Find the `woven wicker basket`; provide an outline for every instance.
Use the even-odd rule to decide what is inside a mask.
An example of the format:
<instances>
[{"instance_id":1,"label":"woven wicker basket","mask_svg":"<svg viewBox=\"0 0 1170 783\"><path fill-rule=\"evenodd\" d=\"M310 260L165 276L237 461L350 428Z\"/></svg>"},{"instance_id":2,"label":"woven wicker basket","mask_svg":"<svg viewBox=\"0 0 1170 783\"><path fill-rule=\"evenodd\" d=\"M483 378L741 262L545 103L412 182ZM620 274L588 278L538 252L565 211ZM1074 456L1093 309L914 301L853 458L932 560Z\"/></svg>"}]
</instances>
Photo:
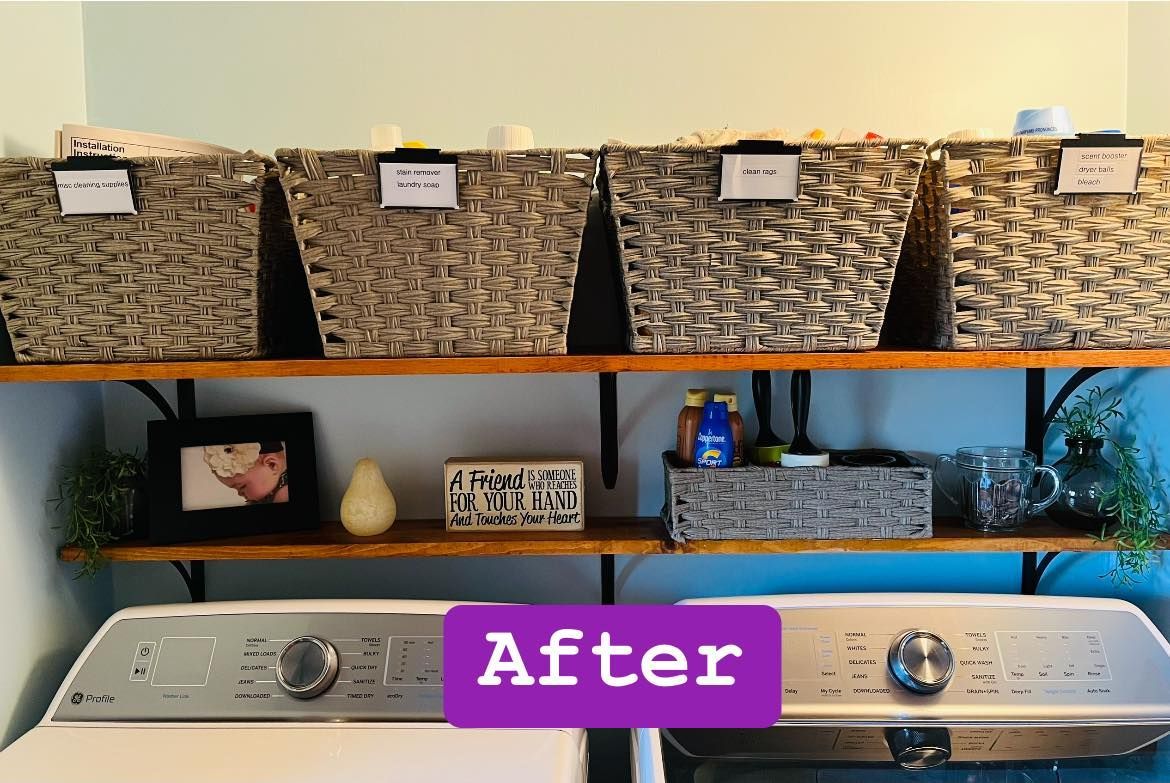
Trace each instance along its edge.
<instances>
[{"instance_id":1,"label":"woven wicker basket","mask_svg":"<svg viewBox=\"0 0 1170 783\"><path fill-rule=\"evenodd\" d=\"M798 468L748 466L736 468L704 469L678 466L673 451L663 454L667 504L663 513L670 537L676 541L722 539L844 539L927 538L932 536L932 471L920 463L910 467L851 467L845 466Z\"/></svg>"},{"instance_id":2,"label":"woven wicker basket","mask_svg":"<svg viewBox=\"0 0 1170 783\"><path fill-rule=\"evenodd\" d=\"M879 142L804 142L798 199L790 203L717 201L721 158L719 148L671 145L656 147L610 146L602 148L602 186L619 259L629 320L631 350L640 353L719 353L866 350L877 344L902 239L926 149L925 140Z\"/></svg>"},{"instance_id":3,"label":"woven wicker basket","mask_svg":"<svg viewBox=\"0 0 1170 783\"><path fill-rule=\"evenodd\" d=\"M49 159L28 158L0 159L0 306L18 363L105 362L250 358L262 353L260 288L271 289L282 227L287 248L293 249L285 209L261 232L262 200L282 201L273 160L254 154L132 159L131 173L138 215L61 215Z\"/></svg>"},{"instance_id":4,"label":"woven wicker basket","mask_svg":"<svg viewBox=\"0 0 1170 783\"><path fill-rule=\"evenodd\" d=\"M566 354L568 322L578 259L596 164L596 150L473 151L459 153L458 210L381 209L376 152L367 151L321 151L283 149L276 154L284 169L282 179L315 306L327 357L407 357L541 355Z\"/></svg>"},{"instance_id":5,"label":"woven wicker basket","mask_svg":"<svg viewBox=\"0 0 1170 783\"><path fill-rule=\"evenodd\" d=\"M1017 137L1009 140L949 141L936 144L923 174L897 277L885 335L890 342L965 350L1093 348L1149 348L1170 346L1170 137L1146 137L1137 194L1130 195L1054 195L1060 138Z\"/></svg>"}]
</instances>

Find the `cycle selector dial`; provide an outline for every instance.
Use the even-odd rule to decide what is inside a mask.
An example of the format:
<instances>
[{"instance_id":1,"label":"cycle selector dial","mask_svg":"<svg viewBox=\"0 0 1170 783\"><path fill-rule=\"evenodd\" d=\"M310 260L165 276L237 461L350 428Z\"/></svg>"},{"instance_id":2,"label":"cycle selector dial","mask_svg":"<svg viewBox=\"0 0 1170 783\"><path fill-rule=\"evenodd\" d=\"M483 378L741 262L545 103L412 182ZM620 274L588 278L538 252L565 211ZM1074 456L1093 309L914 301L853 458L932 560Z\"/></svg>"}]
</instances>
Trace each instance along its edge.
<instances>
[{"instance_id":1,"label":"cycle selector dial","mask_svg":"<svg viewBox=\"0 0 1170 783\"><path fill-rule=\"evenodd\" d=\"M922 630L908 630L896 635L889 649L888 664L891 675L904 688L918 694L934 694L944 689L954 675L955 663L953 653L945 641L936 634Z\"/></svg>"},{"instance_id":2,"label":"cycle selector dial","mask_svg":"<svg viewBox=\"0 0 1170 783\"><path fill-rule=\"evenodd\" d=\"M294 698L311 699L326 691L336 679L339 668L338 654L332 644L316 636L302 636L288 642L276 656L276 678L281 688Z\"/></svg>"}]
</instances>

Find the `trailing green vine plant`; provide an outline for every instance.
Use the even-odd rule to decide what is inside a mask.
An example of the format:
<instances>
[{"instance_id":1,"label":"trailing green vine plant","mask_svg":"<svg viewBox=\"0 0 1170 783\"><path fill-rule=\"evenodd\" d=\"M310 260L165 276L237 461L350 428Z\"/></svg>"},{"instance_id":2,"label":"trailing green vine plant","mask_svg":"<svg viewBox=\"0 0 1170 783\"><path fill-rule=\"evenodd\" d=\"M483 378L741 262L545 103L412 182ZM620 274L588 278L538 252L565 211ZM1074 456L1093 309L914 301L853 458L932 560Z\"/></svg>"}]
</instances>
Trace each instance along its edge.
<instances>
[{"instance_id":1,"label":"trailing green vine plant","mask_svg":"<svg viewBox=\"0 0 1170 783\"><path fill-rule=\"evenodd\" d=\"M57 509L66 508L64 545L80 548L83 553L82 564L75 577L94 576L104 566L103 547L117 540L116 527L124 520L128 510L128 496L145 474L145 460L135 454L97 449L90 453L77 465L66 469L58 489L58 496L53 499Z\"/></svg>"},{"instance_id":2,"label":"trailing green vine plant","mask_svg":"<svg viewBox=\"0 0 1170 783\"><path fill-rule=\"evenodd\" d=\"M1164 479L1149 475L1142 469L1140 449L1120 441L1111 434L1109 422L1125 420L1125 414L1119 409L1123 399L1110 388L1093 387L1087 394L1074 396L1075 403L1069 408L1062 407L1052 423L1063 427L1067 437L1082 439L1103 438L1110 444L1116 456L1117 481L1101 498L1100 511L1116 520L1115 524L1104 526L1094 537L1102 541L1113 541L1116 551L1116 566L1106 574L1119 586L1131 586L1142 578L1156 559L1159 535L1166 530L1168 516L1162 502L1165 485Z\"/></svg>"}]
</instances>

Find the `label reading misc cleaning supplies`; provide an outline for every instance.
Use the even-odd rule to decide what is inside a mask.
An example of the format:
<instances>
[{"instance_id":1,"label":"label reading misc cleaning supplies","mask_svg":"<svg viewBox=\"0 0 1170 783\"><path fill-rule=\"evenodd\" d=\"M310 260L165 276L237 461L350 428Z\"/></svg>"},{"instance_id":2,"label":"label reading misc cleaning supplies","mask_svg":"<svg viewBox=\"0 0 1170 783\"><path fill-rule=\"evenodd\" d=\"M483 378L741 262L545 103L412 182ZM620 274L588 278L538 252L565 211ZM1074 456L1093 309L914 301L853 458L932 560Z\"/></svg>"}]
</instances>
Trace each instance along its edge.
<instances>
[{"instance_id":1,"label":"label reading misc cleaning supplies","mask_svg":"<svg viewBox=\"0 0 1170 783\"><path fill-rule=\"evenodd\" d=\"M458 157L435 150L423 149L399 149L392 152L382 153L377 156L379 168L381 200L379 205L384 208L425 208L454 209L458 207Z\"/></svg>"},{"instance_id":2,"label":"label reading misc cleaning supplies","mask_svg":"<svg viewBox=\"0 0 1170 783\"><path fill-rule=\"evenodd\" d=\"M73 157L52 163L50 167L53 174L62 215L137 214L130 174L131 162L104 156Z\"/></svg>"},{"instance_id":3,"label":"label reading misc cleaning supplies","mask_svg":"<svg viewBox=\"0 0 1170 783\"><path fill-rule=\"evenodd\" d=\"M719 200L792 201L798 197L801 147L769 141L743 140L732 146L722 148Z\"/></svg>"},{"instance_id":4,"label":"label reading misc cleaning supplies","mask_svg":"<svg viewBox=\"0 0 1170 783\"><path fill-rule=\"evenodd\" d=\"M1074 139L1064 140L1061 144L1057 181L1055 192L1059 194L1127 194L1137 191L1143 145L1142 139L1129 139L1113 134L1083 134Z\"/></svg>"}]
</instances>

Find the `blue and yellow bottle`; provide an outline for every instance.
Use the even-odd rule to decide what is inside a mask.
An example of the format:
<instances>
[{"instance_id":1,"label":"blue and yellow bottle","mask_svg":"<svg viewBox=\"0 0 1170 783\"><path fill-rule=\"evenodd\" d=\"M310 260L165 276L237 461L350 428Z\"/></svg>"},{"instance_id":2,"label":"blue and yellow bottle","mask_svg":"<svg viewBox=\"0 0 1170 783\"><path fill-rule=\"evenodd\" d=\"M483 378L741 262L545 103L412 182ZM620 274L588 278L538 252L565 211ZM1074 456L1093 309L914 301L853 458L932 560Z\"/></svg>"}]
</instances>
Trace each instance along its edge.
<instances>
[{"instance_id":1,"label":"blue and yellow bottle","mask_svg":"<svg viewBox=\"0 0 1170 783\"><path fill-rule=\"evenodd\" d=\"M708 402L704 404L703 417L695 442L695 466L701 468L723 468L732 466L734 451L732 432L728 419L728 407L726 402Z\"/></svg>"}]
</instances>

